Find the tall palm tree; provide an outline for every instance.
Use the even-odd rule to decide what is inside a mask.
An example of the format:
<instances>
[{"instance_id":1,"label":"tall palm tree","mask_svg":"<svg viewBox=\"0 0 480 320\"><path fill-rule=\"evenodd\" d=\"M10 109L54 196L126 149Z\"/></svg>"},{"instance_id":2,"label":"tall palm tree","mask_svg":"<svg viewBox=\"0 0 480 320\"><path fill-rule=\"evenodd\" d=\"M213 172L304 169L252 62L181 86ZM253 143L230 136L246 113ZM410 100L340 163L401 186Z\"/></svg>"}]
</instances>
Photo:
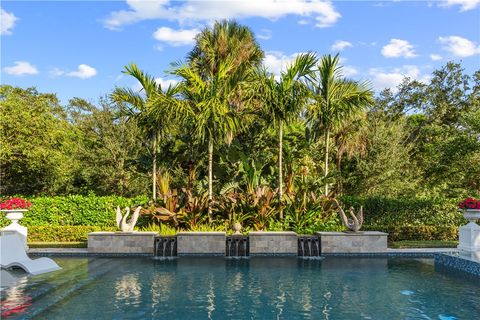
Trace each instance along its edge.
<instances>
[{"instance_id":1,"label":"tall palm tree","mask_svg":"<svg viewBox=\"0 0 480 320\"><path fill-rule=\"evenodd\" d=\"M154 98L158 99L159 96L172 97L176 94L177 90L176 86L170 86L164 90L159 82L153 77L140 70L136 64L132 63L124 67L126 68L122 72L131 76L138 80L141 86L141 91L136 91L130 88L116 88L110 96L111 100L128 106L127 110L130 117L136 119L146 138L151 143L152 161L152 199L156 201L157 192L156 191L157 177L157 159L158 147L161 139L166 136L172 126L169 112L152 112L157 110L150 108L151 100Z\"/></svg>"},{"instance_id":2,"label":"tall palm tree","mask_svg":"<svg viewBox=\"0 0 480 320\"><path fill-rule=\"evenodd\" d=\"M244 92L249 79L253 73L253 68L259 65L263 57L263 53L250 30L246 27L240 25L233 21L223 21L215 23L212 28L206 28L199 33L196 38L196 45L188 55L186 65L179 67L172 72L184 79L181 87L185 100L190 103L194 116L195 135L200 141L208 143L208 194L209 204L208 209L209 217L211 221L211 204L213 200L213 157L214 145L231 140L234 134L239 131L242 126L242 122L239 116L245 109L247 103Z\"/></svg>"},{"instance_id":3,"label":"tall palm tree","mask_svg":"<svg viewBox=\"0 0 480 320\"><path fill-rule=\"evenodd\" d=\"M358 82L344 78L342 74L342 67L338 65L339 59L339 54L334 56L328 55L322 57L313 78L309 78L308 85L312 94L312 99L308 109L308 120L311 127L316 132L323 131L324 135L325 161L324 166L325 188L325 195L329 194L329 185L327 181L328 173L330 136L333 131L351 119L351 116L371 105L374 103L373 92L370 90L367 82Z\"/></svg>"},{"instance_id":4,"label":"tall palm tree","mask_svg":"<svg viewBox=\"0 0 480 320\"><path fill-rule=\"evenodd\" d=\"M259 95L264 107L263 109L266 120L273 126L278 128L278 135L279 139L278 146L278 191L280 212L280 218L283 219L283 210L282 206L283 190L283 133L284 125L287 125L298 117L301 110L304 106L308 92L305 85L300 81L304 78L312 74L312 69L317 62L316 54L311 53L305 53L297 56L295 60L289 65L285 71L281 72L279 79L275 79L273 74L268 75L265 70L261 70Z\"/></svg>"}]
</instances>

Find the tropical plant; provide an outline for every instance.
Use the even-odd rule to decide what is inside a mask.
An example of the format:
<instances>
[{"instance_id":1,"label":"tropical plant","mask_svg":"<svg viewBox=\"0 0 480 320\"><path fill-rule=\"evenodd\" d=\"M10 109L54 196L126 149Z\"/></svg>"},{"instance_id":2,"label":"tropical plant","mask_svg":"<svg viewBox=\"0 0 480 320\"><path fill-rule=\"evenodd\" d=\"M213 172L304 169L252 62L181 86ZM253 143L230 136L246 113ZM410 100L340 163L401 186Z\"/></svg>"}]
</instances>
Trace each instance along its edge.
<instances>
[{"instance_id":1,"label":"tropical plant","mask_svg":"<svg viewBox=\"0 0 480 320\"><path fill-rule=\"evenodd\" d=\"M194 130L197 140L208 143L208 213L211 222L213 194L213 153L215 144L219 145L223 142L230 142L235 134L242 128L242 122L240 116L247 102L242 93L242 87L244 87L252 69L262 60L263 53L248 28L231 21L216 22L212 28L205 28L196 38L196 44L193 50L188 55L187 64L176 68L173 73L184 79L181 87L185 100L190 106L193 111Z\"/></svg>"},{"instance_id":2,"label":"tropical plant","mask_svg":"<svg viewBox=\"0 0 480 320\"><path fill-rule=\"evenodd\" d=\"M277 80L273 74L268 74L264 69L260 71L259 76L260 84L259 97L263 105L263 116L267 122L278 128L278 185L279 209L280 219L283 219L283 210L282 206L283 190L283 135L284 125L288 125L291 121L297 119L308 94L306 87L301 81L305 76L311 76L313 68L317 61L315 54L311 53L299 54L292 63L282 72Z\"/></svg>"},{"instance_id":3,"label":"tropical plant","mask_svg":"<svg viewBox=\"0 0 480 320\"><path fill-rule=\"evenodd\" d=\"M157 156L160 139L165 138L174 125L172 114L167 105L158 103L160 101L165 103L166 99L161 99L158 97L165 97L172 98L177 92L176 86L170 86L166 89L162 88L161 83L157 81L154 77L140 70L136 64L132 63L125 67L124 73L133 77L140 83L141 87L140 92L130 88L116 88L110 96L113 101L127 105L126 111L129 116L136 119L146 138L151 143L152 165L152 199L156 202L157 193L156 189L157 185ZM153 98L157 103L152 103Z\"/></svg>"},{"instance_id":4,"label":"tropical plant","mask_svg":"<svg viewBox=\"0 0 480 320\"><path fill-rule=\"evenodd\" d=\"M359 82L343 78L342 71L342 67L338 65L339 59L338 54L333 57L330 55L323 56L313 77L310 77L308 83L312 94L312 98L308 110L308 119L311 127L314 132L318 132L322 131L324 135L325 161L324 166L325 188L325 195L329 194L329 185L327 181L329 160L330 134L342 124L350 120L352 115L374 103L373 97L373 93L368 87L368 82Z\"/></svg>"}]
</instances>

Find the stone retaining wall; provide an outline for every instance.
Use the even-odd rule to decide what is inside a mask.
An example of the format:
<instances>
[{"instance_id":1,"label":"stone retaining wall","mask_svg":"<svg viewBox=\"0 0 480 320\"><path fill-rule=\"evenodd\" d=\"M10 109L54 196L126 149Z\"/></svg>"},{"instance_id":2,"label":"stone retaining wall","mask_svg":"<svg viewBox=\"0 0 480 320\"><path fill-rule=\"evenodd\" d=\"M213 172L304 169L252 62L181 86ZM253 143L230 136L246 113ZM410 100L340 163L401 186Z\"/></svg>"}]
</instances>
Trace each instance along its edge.
<instances>
[{"instance_id":1,"label":"stone retaining wall","mask_svg":"<svg viewBox=\"0 0 480 320\"><path fill-rule=\"evenodd\" d=\"M226 232L181 232L177 234L177 255L203 254L208 255L225 255L226 247Z\"/></svg>"},{"instance_id":2,"label":"stone retaining wall","mask_svg":"<svg viewBox=\"0 0 480 320\"><path fill-rule=\"evenodd\" d=\"M131 253L154 254L154 237L159 234L155 232L93 232L88 234L88 252L93 253Z\"/></svg>"},{"instance_id":3,"label":"stone retaining wall","mask_svg":"<svg viewBox=\"0 0 480 320\"><path fill-rule=\"evenodd\" d=\"M250 232L249 235L250 255L266 255L270 254L287 255L297 255L298 247L298 243L297 234L294 232L269 232L257 231L255 232Z\"/></svg>"},{"instance_id":4,"label":"stone retaining wall","mask_svg":"<svg viewBox=\"0 0 480 320\"><path fill-rule=\"evenodd\" d=\"M387 238L388 234L386 233L374 231L367 231L363 232L318 232L320 239L321 253L370 253L387 252Z\"/></svg>"}]
</instances>

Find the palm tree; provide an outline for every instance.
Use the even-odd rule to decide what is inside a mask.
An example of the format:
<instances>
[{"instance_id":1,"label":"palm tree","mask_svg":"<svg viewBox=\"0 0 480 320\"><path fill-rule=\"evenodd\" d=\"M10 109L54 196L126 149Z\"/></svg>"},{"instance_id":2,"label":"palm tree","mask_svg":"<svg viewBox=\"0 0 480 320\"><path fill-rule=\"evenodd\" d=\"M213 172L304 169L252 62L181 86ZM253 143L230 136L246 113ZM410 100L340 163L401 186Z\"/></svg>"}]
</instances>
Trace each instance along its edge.
<instances>
[{"instance_id":1,"label":"palm tree","mask_svg":"<svg viewBox=\"0 0 480 320\"><path fill-rule=\"evenodd\" d=\"M307 96L308 92L304 84L300 80L305 77L311 75L312 69L317 62L316 54L306 53L297 56L293 63L288 66L286 71L282 72L278 80L272 74L268 75L265 70L261 70L259 95L264 107L263 111L268 122L275 127L278 127L278 135L279 139L278 146L278 190L280 219L283 219L282 196L283 198L283 133L284 125L287 125L298 117Z\"/></svg>"},{"instance_id":2,"label":"palm tree","mask_svg":"<svg viewBox=\"0 0 480 320\"><path fill-rule=\"evenodd\" d=\"M214 145L224 142L229 142L242 126L242 122L239 117L245 109L247 104L244 93L247 81L253 73L253 68L257 66L261 61L263 54L251 31L247 28L231 21L215 22L213 28L206 28L196 36L196 45L187 58L187 65L178 67L172 72L184 79L181 85L181 89L185 99L189 103L194 115L195 136L199 141L208 143L208 195L209 203L208 210L210 222L212 210L211 206L213 199L213 157Z\"/></svg>"},{"instance_id":3,"label":"palm tree","mask_svg":"<svg viewBox=\"0 0 480 320\"><path fill-rule=\"evenodd\" d=\"M150 106L152 99L158 99L159 96L168 97L173 97L176 93L178 89L174 86L169 86L165 91L159 82L153 77L145 73L138 68L136 64L132 63L125 67L124 73L129 75L138 80L141 86L140 92L134 90L130 88L116 88L110 96L111 100L118 103L128 105L127 111L130 117L136 119L145 136L147 141L151 141L152 163L152 199L156 201L157 192L156 191L157 177L157 156L159 143L162 138L166 136L173 124L170 118L170 113L164 108L163 112L159 112Z\"/></svg>"},{"instance_id":4,"label":"palm tree","mask_svg":"<svg viewBox=\"0 0 480 320\"><path fill-rule=\"evenodd\" d=\"M330 134L339 127L351 119L351 116L371 105L374 104L373 93L369 88L367 82L358 82L343 78L342 71L342 67L338 65L339 56L338 54L333 57L330 55L323 56L313 77L309 79L308 84L313 97L308 109L308 121L313 131L323 131L324 135L325 161L324 166L325 188L325 195L329 194L329 185L327 181L328 174Z\"/></svg>"}]
</instances>

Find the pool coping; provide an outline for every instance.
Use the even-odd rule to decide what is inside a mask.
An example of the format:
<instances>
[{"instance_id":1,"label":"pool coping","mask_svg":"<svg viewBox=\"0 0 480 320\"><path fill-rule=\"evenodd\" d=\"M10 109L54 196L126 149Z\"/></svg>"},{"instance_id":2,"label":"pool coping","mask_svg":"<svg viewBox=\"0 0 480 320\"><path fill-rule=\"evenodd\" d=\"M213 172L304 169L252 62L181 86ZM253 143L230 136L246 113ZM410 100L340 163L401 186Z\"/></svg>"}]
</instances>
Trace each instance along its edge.
<instances>
[{"instance_id":1,"label":"pool coping","mask_svg":"<svg viewBox=\"0 0 480 320\"><path fill-rule=\"evenodd\" d=\"M442 253L454 253L459 251L455 248L423 248L401 249L389 249L385 252L357 253L322 253L321 256L352 257L424 257L433 258L435 254ZM143 253L96 253L88 252L88 248L32 248L28 250L28 254L34 256L75 256L108 257L153 257L153 254ZM250 257L272 256L285 257L297 257L293 254L280 254L251 254ZM221 257L224 255L214 254L182 254L178 257L201 256Z\"/></svg>"}]
</instances>

